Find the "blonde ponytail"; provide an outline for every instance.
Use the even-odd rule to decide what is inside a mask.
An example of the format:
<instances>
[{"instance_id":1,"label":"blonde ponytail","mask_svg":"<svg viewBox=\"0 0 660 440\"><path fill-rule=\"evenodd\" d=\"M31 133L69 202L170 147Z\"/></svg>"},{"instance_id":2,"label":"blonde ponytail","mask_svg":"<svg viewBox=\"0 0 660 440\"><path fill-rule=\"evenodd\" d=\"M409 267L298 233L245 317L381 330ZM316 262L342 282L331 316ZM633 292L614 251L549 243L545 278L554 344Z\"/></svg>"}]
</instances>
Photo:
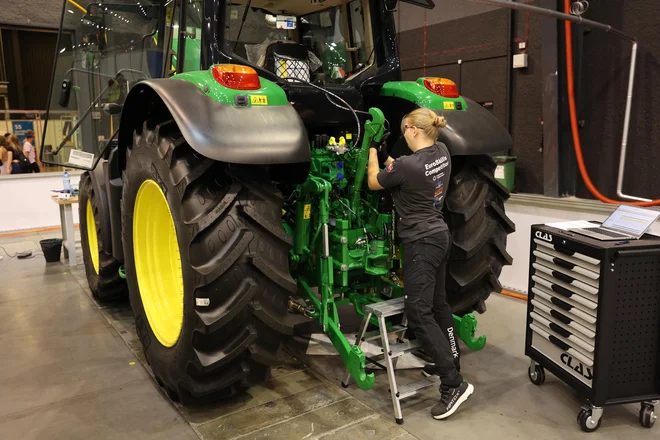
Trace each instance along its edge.
<instances>
[{"instance_id":1,"label":"blonde ponytail","mask_svg":"<svg viewBox=\"0 0 660 440\"><path fill-rule=\"evenodd\" d=\"M447 123L446 118L443 116L437 116L434 121L433 124L433 126L438 128L441 129L446 127Z\"/></svg>"},{"instance_id":2,"label":"blonde ponytail","mask_svg":"<svg viewBox=\"0 0 660 440\"><path fill-rule=\"evenodd\" d=\"M438 137L439 131L447 126L447 121L445 117L437 115L435 112L427 108L418 108L405 116L402 120L401 127L401 132L405 132L405 124L416 127L431 139L435 141Z\"/></svg>"}]
</instances>

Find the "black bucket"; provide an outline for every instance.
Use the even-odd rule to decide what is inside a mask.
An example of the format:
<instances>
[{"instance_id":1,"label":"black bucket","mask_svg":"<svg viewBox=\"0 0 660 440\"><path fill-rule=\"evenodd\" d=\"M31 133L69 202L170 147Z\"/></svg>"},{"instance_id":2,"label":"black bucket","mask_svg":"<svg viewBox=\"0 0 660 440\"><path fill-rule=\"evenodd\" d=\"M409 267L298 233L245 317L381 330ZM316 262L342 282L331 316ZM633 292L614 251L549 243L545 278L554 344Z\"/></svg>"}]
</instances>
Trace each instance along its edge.
<instances>
[{"instance_id":1,"label":"black bucket","mask_svg":"<svg viewBox=\"0 0 660 440\"><path fill-rule=\"evenodd\" d=\"M62 239L56 239L46 239L40 241L40 245L45 258L47 262L60 262L60 257L62 245Z\"/></svg>"}]
</instances>

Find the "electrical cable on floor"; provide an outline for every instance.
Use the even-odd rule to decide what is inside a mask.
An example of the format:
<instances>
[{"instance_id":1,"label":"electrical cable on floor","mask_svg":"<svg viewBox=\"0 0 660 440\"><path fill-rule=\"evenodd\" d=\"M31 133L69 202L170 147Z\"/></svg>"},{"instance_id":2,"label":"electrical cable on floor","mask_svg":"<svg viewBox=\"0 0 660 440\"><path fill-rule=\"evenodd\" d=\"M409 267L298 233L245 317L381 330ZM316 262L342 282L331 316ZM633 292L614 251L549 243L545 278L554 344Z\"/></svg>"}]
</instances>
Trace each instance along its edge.
<instances>
[{"instance_id":1,"label":"electrical cable on floor","mask_svg":"<svg viewBox=\"0 0 660 440\"><path fill-rule=\"evenodd\" d=\"M0 250L1 248L5 254L11 259L15 258L22 259L31 259L39 255L43 255L43 253L31 253L29 256L21 257L21 254L24 252L19 252L15 254L11 254L2 246L0 246ZM26 252L32 252L30 251L23 251Z\"/></svg>"},{"instance_id":2,"label":"electrical cable on floor","mask_svg":"<svg viewBox=\"0 0 660 440\"><path fill-rule=\"evenodd\" d=\"M580 138L579 132L575 98L575 94L573 58L572 29L572 23L565 20L565 39L566 53L568 100L572 135L577 162L580 174L586 186L593 196L602 202L612 204L619 204L645 207L660 206L660 199L644 202L633 202L610 199L599 192L591 180L585 165ZM567 14L571 13L571 0L564 0L564 12Z\"/></svg>"}]
</instances>

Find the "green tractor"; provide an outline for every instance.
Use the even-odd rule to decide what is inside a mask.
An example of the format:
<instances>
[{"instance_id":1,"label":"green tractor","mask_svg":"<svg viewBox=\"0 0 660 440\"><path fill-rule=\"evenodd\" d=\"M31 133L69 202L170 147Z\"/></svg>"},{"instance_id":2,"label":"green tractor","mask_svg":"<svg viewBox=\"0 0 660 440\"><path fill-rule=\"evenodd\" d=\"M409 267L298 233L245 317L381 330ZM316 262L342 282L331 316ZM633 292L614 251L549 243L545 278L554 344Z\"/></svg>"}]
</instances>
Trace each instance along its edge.
<instances>
[{"instance_id":1,"label":"green tractor","mask_svg":"<svg viewBox=\"0 0 660 440\"><path fill-rule=\"evenodd\" d=\"M157 380L174 401L198 402L231 396L269 377L270 368L285 359L284 346L292 337L319 331L327 334L361 389L373 386L373 374L366 374L365 355L342 335L338 307L349 304L361 315L364 305L402 296L404 276L393 205L388 194L368 191L365 176L370 142L384 142L393 157L410 153L400 135L400 118L417 107L429 107L449 121L440 138L452 151L452 177L444 211L454 239L447 273L449 300L463 331L460 336L476 349L484 343L470 339L477 325L470 311L484 312L489 293L502 289L497 276L512 261L506 250L507 235L515 230L503 207L509 193L493 176L495 165L489 154L507 150L513 144L508 133L488 110L460 95L454 82L436 77L402 82L394 17L397 0L161 0L113 0L90 3L64 0L46 133L61 131L62 139L45 162L86 170L80 181L80 223L84 261L90 288L99 302L121 298L128 293L143 350ZM407 1L422 7L434 7L431 1Z\"/></svg>"}]
</instances>

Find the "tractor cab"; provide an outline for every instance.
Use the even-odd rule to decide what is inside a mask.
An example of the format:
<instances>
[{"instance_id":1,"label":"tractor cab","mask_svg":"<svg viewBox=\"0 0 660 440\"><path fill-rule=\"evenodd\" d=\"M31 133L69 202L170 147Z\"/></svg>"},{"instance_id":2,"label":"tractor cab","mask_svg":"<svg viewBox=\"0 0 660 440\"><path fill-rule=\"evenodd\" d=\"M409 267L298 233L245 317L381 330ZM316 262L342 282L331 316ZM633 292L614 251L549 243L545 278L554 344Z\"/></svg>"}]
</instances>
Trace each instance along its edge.
<instances>
[{"instance_id":1,"label":"tractor cab","mask_svg":"<svg viewBox=\"0 0 660 440\"><path fill-rule=\"evenodd\" d=\"M232 4L228 6L229 23L225 35L227 42L225 47L231 55L242 58L255 67L265 70L279 80L296 79L324 86L349 83L358 78L374 64L374 45L368 0L355 0L318 11L308 2L282 2L281 9L275 9L277 2L251 2L251 6ZM257 7L261 3L271 8ZM292 5L286 10L287 4Z\"/></svg>"},{"instance_id":2,"label":"tractor cab","mask_svg":"<svg viewBox=\"0 0 660 440\"><path fill-rule=\"evenodd\" d=\"M262 77L275 82L285 90L288 98L312 133L354 122L352 114L337 108L318 87L331 91L357 109L365 110L369 99L385 82L401 79L396 43L396 31L392 12L397 4L397 0L328 0L324 1L264 0L215 1L211 0L112 0L87 3L76 0L63 0L63 11L57 50L57 58L53 72L46 129L62 141L41 154L45 163L92 170L116 141L119 123L125 100L131 88L141 80L156 78L172 78L181 73L209 69L212 65L224 63L251 66ZM431 1L407 0L420 6L434 7Z\"/></svg>"}]
</instances>

